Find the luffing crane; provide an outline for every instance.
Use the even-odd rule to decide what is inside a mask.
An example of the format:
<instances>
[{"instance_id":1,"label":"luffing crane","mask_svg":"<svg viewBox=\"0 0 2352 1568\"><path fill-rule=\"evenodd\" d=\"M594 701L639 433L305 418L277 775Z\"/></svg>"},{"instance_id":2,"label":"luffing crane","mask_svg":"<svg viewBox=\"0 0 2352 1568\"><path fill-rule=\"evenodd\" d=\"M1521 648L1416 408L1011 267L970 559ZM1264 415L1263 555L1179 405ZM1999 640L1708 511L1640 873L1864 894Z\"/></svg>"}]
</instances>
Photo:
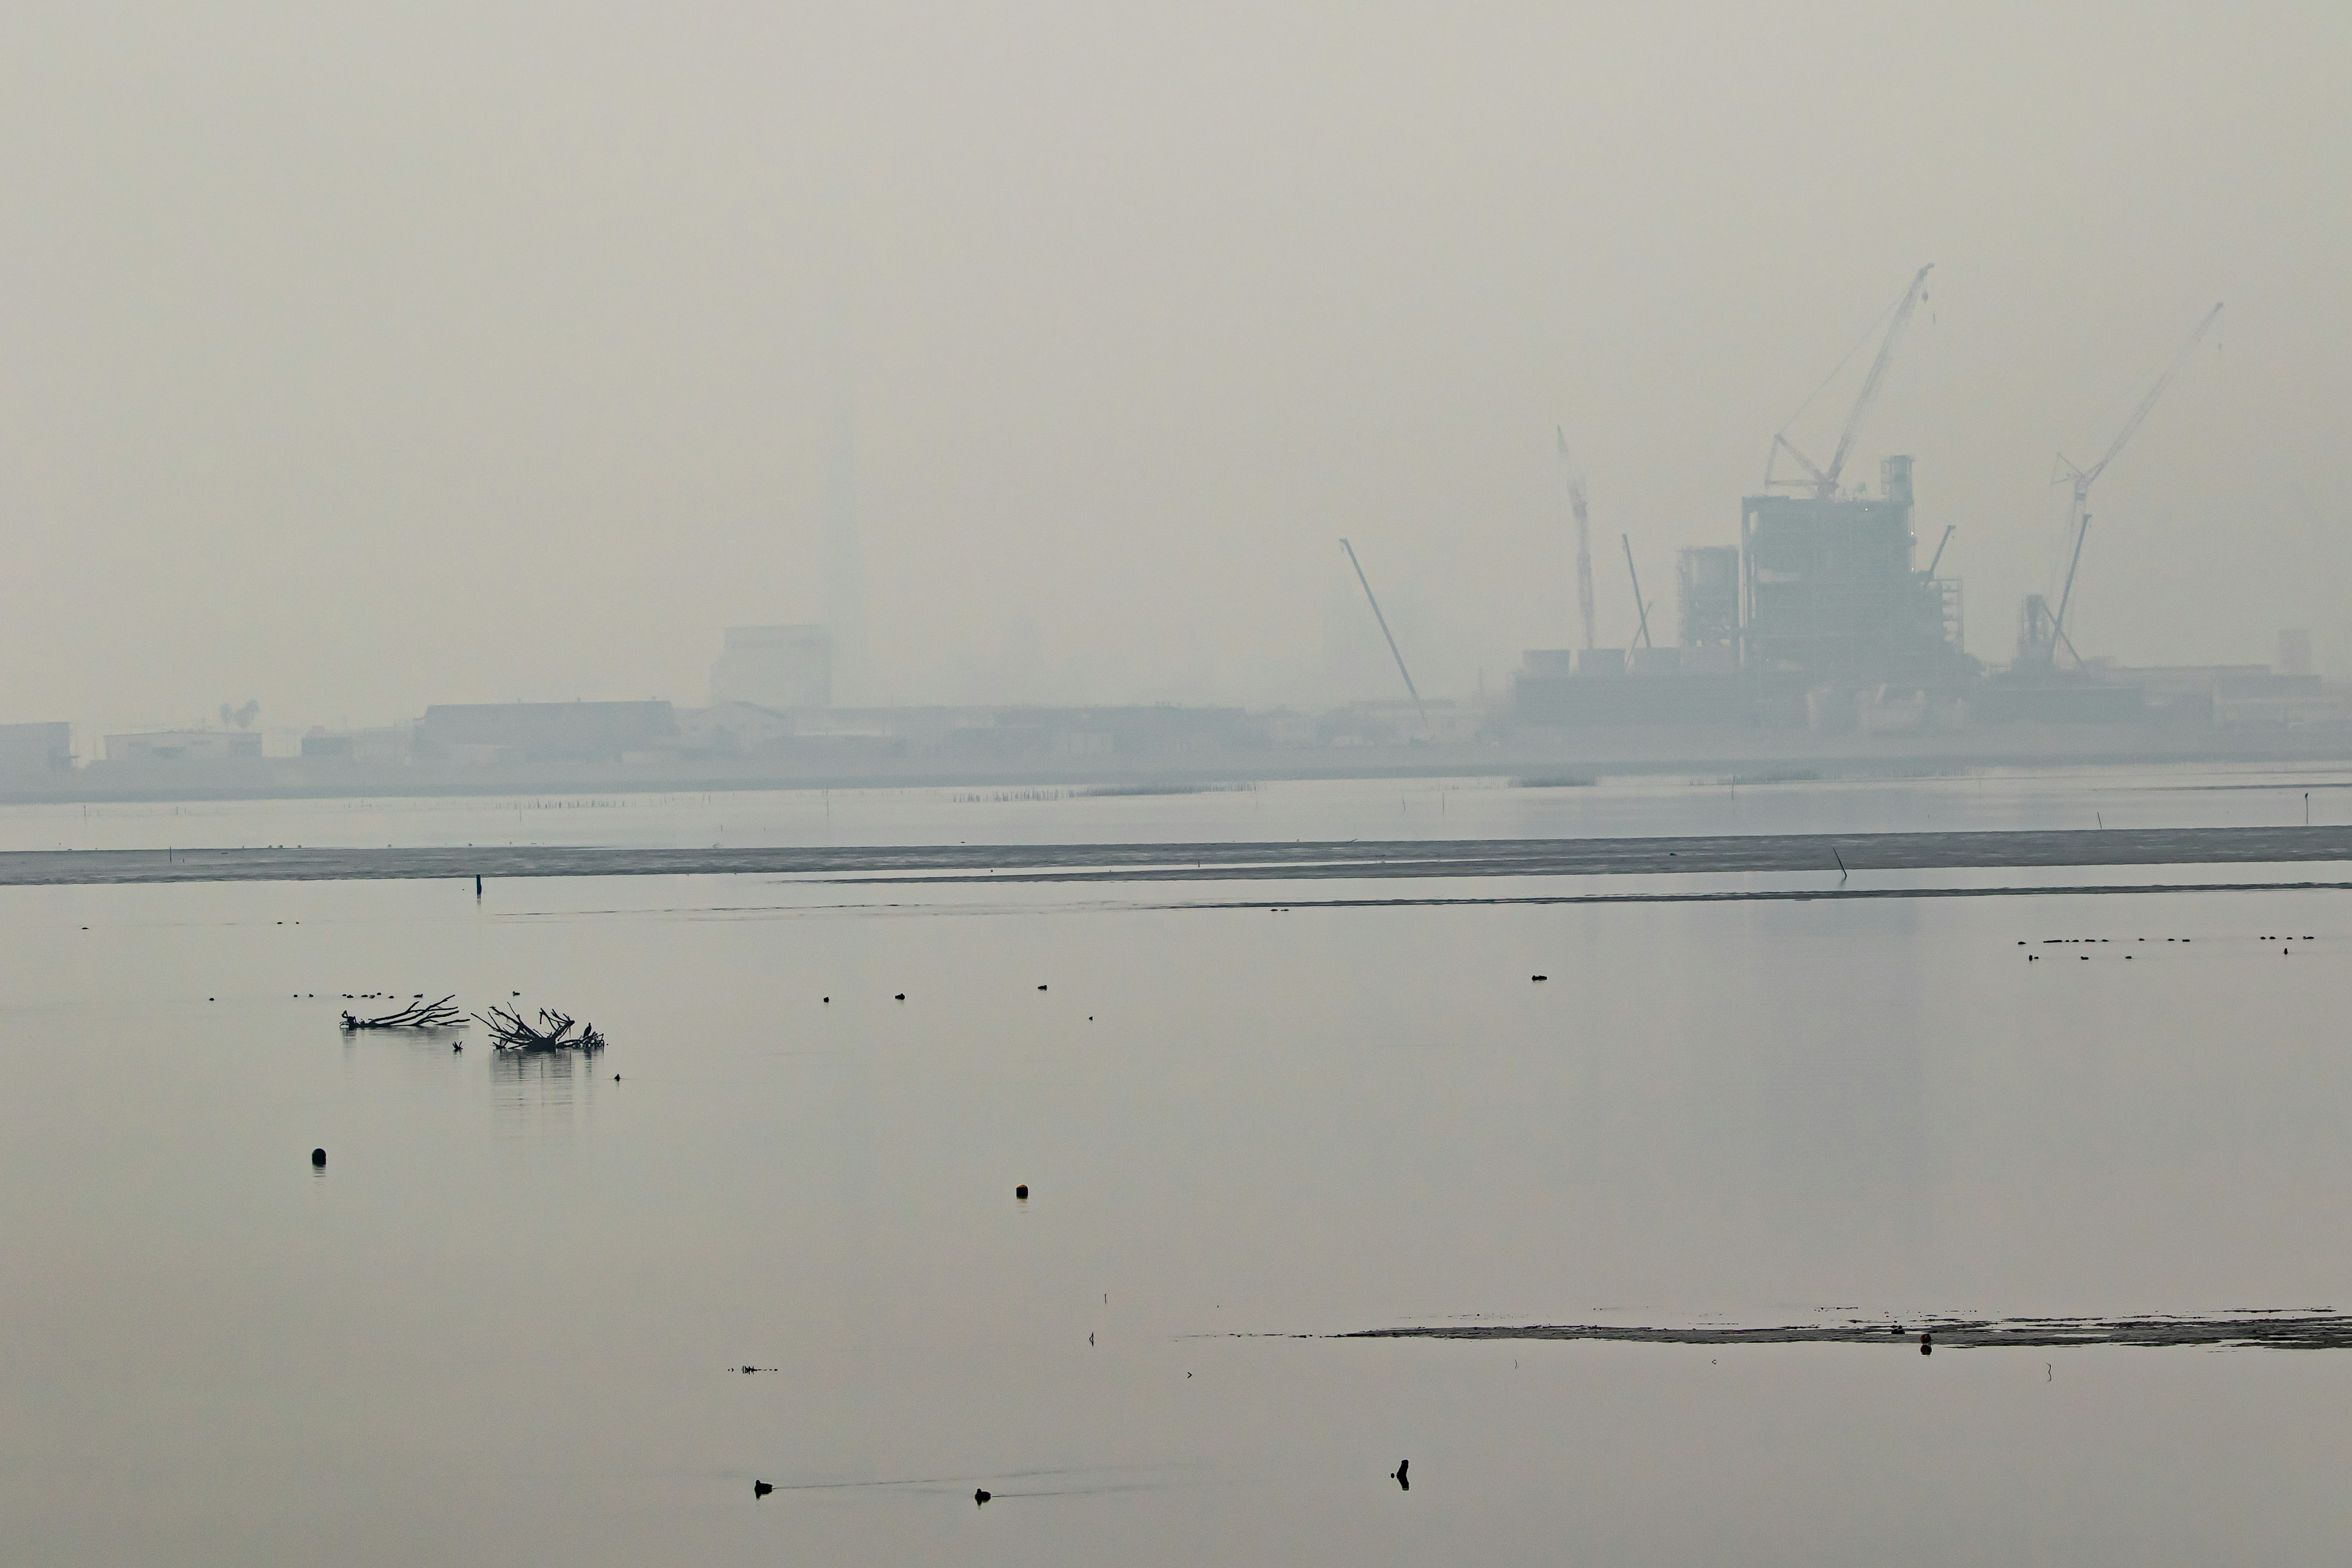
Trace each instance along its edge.
<instances>
[{"instance_id":1,"label":"luffing crane","mask_svg":"<svg viewBox=\"0 0 2352 1568\"><path fill-rule=\"evenodd\" d=\"M1767 488L1811 489L1819 500L1835 499L1840 477L1881 390L1896 347L1918 303L1925 298L1926 283L1934 263L1921 267L1895 308L1887 331L1843 427L1830 462L1818 467L1787 438L1784 429L1775 435L1764 480ZM1778 479L1773 471L1780 452L1785 451L1805 470L1803 478Z\"/></svg>"},{"instance_id":2,"label":"luffing crane","mask_svg":"<svg viewBox=\"0 0 2352 1568\"><path fill-rule=\"evenodd\" d=\"M2080 667L2082 661L2065 635L2065 622L2089 520L2087 499L2092 485L2116 457L2147 417L2180 367L2222 314L2224 304L2218 302L2206 314L2117 434L2104 456L2088 468L2079 468L2060 452L2051 483L2072 483L2069 520L2074 538L2068 570L2051 632L2053 648L2063 643Z\"/></svg>"}]
</instances>

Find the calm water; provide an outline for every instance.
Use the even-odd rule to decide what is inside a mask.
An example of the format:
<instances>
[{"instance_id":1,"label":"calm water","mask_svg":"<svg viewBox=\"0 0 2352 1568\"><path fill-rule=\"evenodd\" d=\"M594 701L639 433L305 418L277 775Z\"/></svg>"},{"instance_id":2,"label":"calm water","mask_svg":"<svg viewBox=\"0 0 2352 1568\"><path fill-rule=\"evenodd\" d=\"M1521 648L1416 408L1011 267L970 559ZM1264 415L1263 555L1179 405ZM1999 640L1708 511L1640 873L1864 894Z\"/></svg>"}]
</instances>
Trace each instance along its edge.
<instances>
[{"instance_id":1,"label":"calm water","mask_svg":"<svg viewBox=\"0 0 2352 1568\"><path fill-rule=\"evenodd\" d=\"M463 888L446 882L0 890L0 1561L37 1563L1919 1563L2277 1561L2341 1555L2352 1536L2340 1459L2352 1359L2325 1352L2040 1352L1319 1342L1255 1336L1463 1319L1788 1321L1826 1312L2128 1312L2352 1305L2352 1059L2343 1037L2352 905L2313 892L1712 906L1236 910L1150 908L1197 889L865 889L769 880L631 879ZM1249 813L1372 816L1355 785L1144 800L964 802L906 791L861 805L914 837L1003 811L1142 837L1225 838ZM516 992L593 1019L615 1043L593 1061L494 1061L487 1046L340 1034L344 991L453 992L476 1007ZM2137 824L2256 819L2257 796L2148 776L1988 784L1986 814L2096 810ZM1780 787L1780 826L1963 826L1975 780ZM1483 834L1556 812L1644 831L1710 810L1687 783L1594 792L1455 791ZM362 844L478 826L499 808L474 803L370 816L338 805L158 821L344 823ZM567 808L649 840L702 831L699 804ZM2027 963L2021 939L2109 936L2094 958Z\"/></svg>"},{"instance_id":2,"label":"calm water","mask_svg":"<svg viewBox=\"0 0 2352 1568\"><path fill-rule=\"evenodd\" d=\"M1727 775L1599 778L1587 787L1516 787L1508 777L1300 782L1171 795L1092 795L1059 787L958 787L640 795L572 795L0 806L0 850L377 845L581 844L661 847L1030 842L1262 841L1295 838L1513 837L1829 831L1941 831L1977 828L2296 825L2352 823L2352 768L2178 764L2025 772L1996 770L1918 779L1760 781Z\"/></svg>"}]
</instances>

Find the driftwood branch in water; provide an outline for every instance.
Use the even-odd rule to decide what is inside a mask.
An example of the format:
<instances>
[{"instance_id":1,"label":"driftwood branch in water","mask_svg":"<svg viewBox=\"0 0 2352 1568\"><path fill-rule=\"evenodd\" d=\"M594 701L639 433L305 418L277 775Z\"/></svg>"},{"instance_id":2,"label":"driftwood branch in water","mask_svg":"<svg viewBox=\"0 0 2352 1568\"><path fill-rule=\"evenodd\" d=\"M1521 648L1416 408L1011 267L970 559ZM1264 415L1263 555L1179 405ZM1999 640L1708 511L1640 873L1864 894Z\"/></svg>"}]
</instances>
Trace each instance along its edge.
<instances>
[{"instance_id":1,"label":"driftwood branch in water","mask_svg":"<svg viewBox=\"0 0 2352 1568\"><path fill-rule=\"evenodd\" d=\"M383 1029L430 1029L463 1027L467 1016L452 1006L453 996L446 996L436 1002L426 1004L419 1002L394 1013L363 1019L346 1010L341 1016L341 1027L346 1031Z\"/></svg>"},{"instance_id":2,"label":"driftwood branch in water","mask_svg":"<svg viewBox=\"0 0 2352 1568\"><path fill-rule=\"evenodd\" d=\"M592 1025L581 1025L566 1014L541 1008L536 1026L523 1019L518 1010L503 1010L493 1005L486 1016L477 1016L477 1020L490 1031L496 1049L518 1051L578 1050L590 1053L603 1050L607 1041Z\"/></svg>"}]
</instances>

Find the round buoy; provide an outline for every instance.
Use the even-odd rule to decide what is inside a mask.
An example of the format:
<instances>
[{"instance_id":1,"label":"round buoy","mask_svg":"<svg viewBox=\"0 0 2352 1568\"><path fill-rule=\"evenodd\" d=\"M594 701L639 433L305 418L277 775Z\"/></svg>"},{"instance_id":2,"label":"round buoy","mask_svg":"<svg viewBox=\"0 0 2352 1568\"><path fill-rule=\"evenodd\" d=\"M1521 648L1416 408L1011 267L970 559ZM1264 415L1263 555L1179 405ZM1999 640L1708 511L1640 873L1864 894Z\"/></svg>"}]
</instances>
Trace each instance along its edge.
<instances>
[{"instance_id":1,"label":"round buoy","mask_svg":"<svg viewBox=\"0 0 2352 1568\"><path fill-rule=\"evenodd\" d=\"M1026 1184L1016 1184L1015 1193L1016 1200L1025 1202L1029 1196L1029 1189Z\"/></svg>"},{"instance_id":2,"label":"round buoy","mask_svg":"<svg viewBox=\"0 0 2352 1568\"><path fill-rule=\"evenodd\" d=\"M314 1148L311 1153L311 1163L314 1168L323 1168L326 1163L326 1153L323 1148Z\"/></svg>"}]
</instances>

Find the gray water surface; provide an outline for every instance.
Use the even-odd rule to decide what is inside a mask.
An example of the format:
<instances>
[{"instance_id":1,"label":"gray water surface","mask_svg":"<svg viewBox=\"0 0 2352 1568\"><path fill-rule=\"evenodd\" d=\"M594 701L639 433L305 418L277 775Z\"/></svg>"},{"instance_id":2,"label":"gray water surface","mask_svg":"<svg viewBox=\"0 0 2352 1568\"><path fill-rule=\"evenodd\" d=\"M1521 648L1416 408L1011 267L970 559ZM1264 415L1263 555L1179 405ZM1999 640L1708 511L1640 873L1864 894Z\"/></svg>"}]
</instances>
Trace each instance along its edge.
<instances>
[{"instance_id":1,"label":"gray water surface","mask_svg":"<svg viewBox=\"0 0 2352 1568\"><path fill-rule=\"evenodd\" d=\"M2352 1358L2332 1351L1669 1343L1287 1338L1429 1324L1763 1325L1879 1316L2053 1317L2352 1308L2347 894L2290 891L1725 904L1318 909L1297 883L1217 883L1263 908L1168 908L1164 886L852 888L757 878L635 878L493 884L370 882L0 889L0 1561L48 1563L1245 1562L2197 1563L2339 1556L2352 1532L2339 1468ZM612 1037L595 1058L494 1059L484 1041L342 1035L345 991L562 1005ZM1448 894L1580 886L1566 879L1448 879Z\"/></svg>"}]
</instances>

